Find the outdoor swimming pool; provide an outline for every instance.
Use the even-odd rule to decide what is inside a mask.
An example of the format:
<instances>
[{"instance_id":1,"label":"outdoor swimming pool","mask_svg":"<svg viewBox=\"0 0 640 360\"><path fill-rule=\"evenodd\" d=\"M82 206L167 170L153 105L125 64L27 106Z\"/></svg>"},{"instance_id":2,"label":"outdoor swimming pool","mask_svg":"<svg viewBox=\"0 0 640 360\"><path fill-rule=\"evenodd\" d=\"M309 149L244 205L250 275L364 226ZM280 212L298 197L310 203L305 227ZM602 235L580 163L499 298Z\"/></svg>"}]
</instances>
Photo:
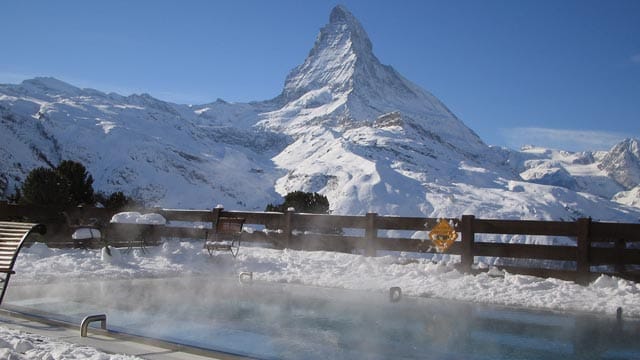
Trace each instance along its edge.
<instances>
[{"instance_id":1,"label":"outdoor swimming pool","mask_svg":"<svg viewBox=\"0 0 640 360\"><path fill-rule=\"evenodd\" d=\"M223 280L213 277L120 280L116 281L57 283L42 285L11 285L3 306L41 314L56 319L78 323L87 315L106 313L108 329L252 357L268 359L425 359L533 359L556 358L575 359L594 358L617 359L640 358L639 323L635 321L584 315L566 314L481 305L423 298L403 298L397 302L391 302L388 293L354 291L285 284L241 283L234 279Z\"/></svg>"}]
</instances>

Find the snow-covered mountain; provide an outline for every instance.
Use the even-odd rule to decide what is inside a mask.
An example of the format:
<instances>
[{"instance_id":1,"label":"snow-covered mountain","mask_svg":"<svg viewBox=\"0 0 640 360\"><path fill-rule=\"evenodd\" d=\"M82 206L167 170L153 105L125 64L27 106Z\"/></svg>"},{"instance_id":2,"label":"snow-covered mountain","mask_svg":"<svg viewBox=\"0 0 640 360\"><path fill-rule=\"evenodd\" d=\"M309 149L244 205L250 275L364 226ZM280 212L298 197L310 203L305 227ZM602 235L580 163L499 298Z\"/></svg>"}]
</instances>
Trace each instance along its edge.
<instances>
[{"instance_id":1,"label":"snow-covered mountain","mask_svg":"<svg viewBox=\"0 0 640 360\"><path fill-rule=\"evenodd\" d=\"M241 126L243 117L255 113L251 105L241 105L228 109L229 105L221 102L195 107L166 103L144 94L124 97L116 94L106 94L92 89L80 89L51 78L37 78L18 85L0 85L0 130L2 173L0 177L0 189L5 196L36 166L54 166L64 159L78 160L85 164L95 180L94 187L105 192L120 190L146 200L148 203L184 207L209 207L219 202L231 207L246 208L262 207L264 203L278 197L273 188L273 183L280 175L270 159L286 141L286 136L262 130L258 131L250 127L230 126L229 119L235 119ZM202 115L204 109L217 109L222 115L214 119Z\"/></svg>"},{"instance_id":2,"label":"snow-covered mountain","mask_svg":"<svg viewBox=\"0 0 640 360\"><path fill-rule=\"evenodd\" d=\"M584 216L608 220L639 221L640 159L637 140L628 139L608 152L573 153L535 148L516 151L488 146L437 98L398 74L392 67L381 64L363 27L346 8L335 7L304 62L288 75L281 95L271 100L248 103L228 103L222 100L195 106L166 103L145 94L126 96L79 88L51 78L36 78L17 85L0 85L0 197L8 196L35 166L53 166L65 158L83 162L95 178L94 188L107 192L120 190L146 200L149 205L191 208L209 208L220 203L231 209L262 210L266 204L280 201L280 196L295 190L316 191L328 196L333 213L352 214L375 213L432 217L471 214L487 218L568 219Z\"/></svg>"},{"instance_id":3,"label":"snow-covered mountain","mask_svg":"<svg viewBox=\"0 0 640 360\"><path fill-rule=\"evenodd\" d=\"M516 155L517 160L512 162L522 179L536 183L562 187L581 192L593 194L604 198L611 199L619 203L637 207L640 203L640 153L637 139L626 139L615 145L610 151L584 152L571 152L531 147L524 147Z\"/></svg>"}]
</instances>

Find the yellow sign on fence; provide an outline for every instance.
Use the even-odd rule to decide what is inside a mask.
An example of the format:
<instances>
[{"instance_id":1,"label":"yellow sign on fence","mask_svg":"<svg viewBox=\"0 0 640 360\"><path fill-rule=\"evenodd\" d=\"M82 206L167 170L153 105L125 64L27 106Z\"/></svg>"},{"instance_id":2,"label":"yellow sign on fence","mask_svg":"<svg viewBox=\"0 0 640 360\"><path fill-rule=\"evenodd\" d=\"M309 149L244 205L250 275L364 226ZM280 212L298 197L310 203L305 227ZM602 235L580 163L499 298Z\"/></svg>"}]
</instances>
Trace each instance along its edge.
<instances>
[{"instance_id":1,"label":"yellow sign on fence","mask_svg":"<svg viewBox=\"0 0 640 360\"><path fill-rule=\"evenodd\" d=\"M429 237L432 243L435 247L438 252L444 252L450 248L457 238L458 234L450 224L445 219L441 219L432 229L429 234Z\"/></svg>"}]
</instances>

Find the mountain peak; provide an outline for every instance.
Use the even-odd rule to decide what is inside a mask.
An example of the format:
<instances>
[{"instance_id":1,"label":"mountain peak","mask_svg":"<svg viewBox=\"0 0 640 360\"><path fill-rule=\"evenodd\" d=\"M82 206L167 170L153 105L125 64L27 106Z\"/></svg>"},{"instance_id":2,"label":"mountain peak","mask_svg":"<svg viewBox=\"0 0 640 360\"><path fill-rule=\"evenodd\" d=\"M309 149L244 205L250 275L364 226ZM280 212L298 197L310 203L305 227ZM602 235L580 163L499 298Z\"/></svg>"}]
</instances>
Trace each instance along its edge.
<instances>
[{"instance_id":1,"label":"mountain peak","mask_svg":"<svg viewBox=\"0 0 640 360\"><path fill-rule=\"evenodd\" d=\"M342 129L361 123L371 124L383 114L398 113L404 125L413 127L415 132L431 138L433 134L439 134L438 140L445 139L465 153L481 153L486 151L486 145L434 96L403 77L390 66L382 64L373 53L371 41L359 21L343 6L338 5L332 10L327 24L321 28L313 47L303 63L291 71L287 77L283 91L277 99L280 108L263 116L260 125L279 130L285 130L290 134L306 132L310 124L321 124Z\"/></svg>"},{"instance_id":2,"label":"mountain peak","mask_svg":"<svg viewBox=\"0 0 640 360\"><path fill-rule=\"evenodd\" d=\"M627 138L614 146L603 158L599 166L603 170L604 170L620 184L628 190L636 186L640 183L640 144L638 139Z\"/></svg>"},{"instance_id":3,"label":"mountain peak","mask_svg":"<svg viewBox=\"0 0 640 360\"><path fill-rule=\"evenodd\" d=\"M330 14L330 23L348 22L349 21L353 19L355 19L351 13L342 5L336 5L332 10Z\"/></svg>"},{"instance_id":4,"label":"mountain peak","mask_svg":"<svg viewBox=\"0 0 640 360\"><path fill-rule=\"evenodd\" d=\"M322 36L322 32L328 33L332 32L347 33L350 35L352 45L356 46L356 47L370 52L372 48L371 41L359 21L342 5L337 5L331 12L329 19L329 24L321 30L321 38Z\"/></svg>"},{"instance_id":5,"label":"mountain peak","mask_svg":"<svg viewBox=\"0 0 640 360\"><path fill-rule=\"evenodd\" d=\"M360 23L344 6L338 5L331 11L328 24L321 28L313 47L302 65L295 68L287 77L282 95L285 102L290 102L311 91L330 87L332 93L341 92L348 92L351 88L351 81L355 72L356 62L378 62L373 55L371 41Z\"/></svg>"},{"instance_id":6,"label":"mountain peak","mask_svg":"<svg viewBox=\"0 0 640 360\"><path fill-rule=\"evenodd\" d=\"M32 79L24 80L21 85L26 88L28 88L43 92L48 94L51 93L60 93L70 95L75 95L82 91L81 89L62 81L57 79L53 77L36 77Z\"/></svg>"},{"instance_id":7,"label":"mountain peak","mask_svg":"<svg viewBox=\"0 0 640 360\"><path fill-rule=\"evenodd\" d=\"M634 155L635 157L640 158L640 140L633 138L626 138L612 148L611 152L619 152L617 153L627 152Z\"/></svg>"},{"instance_id":8,"label":"mountain peak","mask_svg":"<svg viewBox=\"0 0 640 360\"><path fill-rule=\"evenodd\" d=\"M363 51L369 53L372 51L372 44L364 28L351 12L341 5L338 5L332 9L329 18L329 23L321 29L316 46L328 45L330 46L334 43L323 43L322 40L336 40L336 35L342 35L338 38L347 40L352 49L357 52Z\"/></svg>"}]
</instances>

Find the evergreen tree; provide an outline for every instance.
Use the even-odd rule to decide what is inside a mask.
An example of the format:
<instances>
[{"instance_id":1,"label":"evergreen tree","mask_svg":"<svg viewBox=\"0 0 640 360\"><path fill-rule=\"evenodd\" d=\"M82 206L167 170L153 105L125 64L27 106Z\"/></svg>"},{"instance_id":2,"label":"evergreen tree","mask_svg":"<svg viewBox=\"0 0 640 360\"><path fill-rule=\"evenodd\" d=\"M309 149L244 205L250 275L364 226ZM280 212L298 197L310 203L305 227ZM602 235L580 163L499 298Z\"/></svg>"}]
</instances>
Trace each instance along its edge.
<instances>
[{"instance_id":1,"label":"evergreen tree","mask_svg":"<svg viewBox=\"0 0 640 360\"><path fill-rule=\"evenodd\" d=\"M17 189L15 196L21 203L48 206L53 206L62 209L69 207L80 205L92 205L95 203L92 177L81 163L68 160L60 162L59 166L54 169L39 167L30 172L22 185L22 189Z\"/></svg>"},{"instance_id":2,"label":"evergreen tree","mask_svg":"<svg viewBox=\"0 0 640 360\"><path fill-rule=\"evenodd\" d=\"M291 207L295 208L296 212L322 214L328 214L330 205L327 197L315 192L313 193L298 191L294 191L286 195L282 204L278 205L268 204L265 210L268 211L273 211L284 212Z\"/></svg>"},{"instance_id":3,"label":"evergreen tree","mask_svg":"<svg viewBox=\"0 0 640 360\"><path fill-rule=\"evenodd\" d=\"M7 198L8 202L12 204L16 204L20 203L22 198L22 194L20 189L16 184L14 187L14 193Z\"/></svg>"},{"instance_id":4,"label":"evergreen tree","mask_svg":"<svg viewBox=\"0 0 640 360\"><path fill-rule=\"evenodd\" d=\"M133 198L129 197L122 192L121 191L117 191L108 196L102 193L98 193L95 197L97 202L100 202L105 208L115 210L120 210L126 207L135 207L139 205Z\"/></svg>"},{"instance_id":5,"label":"evergreen tree","mask_svg":"<svg viewBox=\"0 0 640 360\"><path fill-rule=\"evenodd\" d=\"M22 193L21 202L27 204L51 206L63 209L69 206L70 192L69 182L55 170L43 167L37 167L29 173L22 186Z\"/></svg>"},{"instance_id":6,"label":"evergreen tree","mask_svg":"<svg viewBox=\"0 0 640 360\"><path fill-rule=\"evenodd\" d=\"M67 179L69 186L69 203L74 206L79 205L92 205L95 203L93 185L93 179L86 169L81 163L69 160L65 160L60 163L56 169L59 175Z\"/></svg>"}]
</instances>

